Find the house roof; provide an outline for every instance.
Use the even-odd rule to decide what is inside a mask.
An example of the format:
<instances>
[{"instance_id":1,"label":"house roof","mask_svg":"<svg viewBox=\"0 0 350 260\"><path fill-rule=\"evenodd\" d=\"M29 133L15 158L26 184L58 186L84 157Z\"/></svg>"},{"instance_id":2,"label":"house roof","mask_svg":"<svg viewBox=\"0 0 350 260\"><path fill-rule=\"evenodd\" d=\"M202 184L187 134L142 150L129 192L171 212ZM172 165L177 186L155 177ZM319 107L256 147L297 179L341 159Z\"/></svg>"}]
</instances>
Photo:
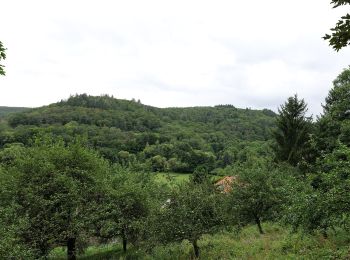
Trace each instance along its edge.
<instances>
[{"instance_id":1,"label":"house roof","mask_svg":"<svg viewBox=\"0 0 350 260\"><path fill-rule=\"evenodd\" d=\"M225 176L216 182L215 185L222 193L227 193L231 191L232 189L232 183L236 180L236 176Z\"/></svg>"}]
</instances>

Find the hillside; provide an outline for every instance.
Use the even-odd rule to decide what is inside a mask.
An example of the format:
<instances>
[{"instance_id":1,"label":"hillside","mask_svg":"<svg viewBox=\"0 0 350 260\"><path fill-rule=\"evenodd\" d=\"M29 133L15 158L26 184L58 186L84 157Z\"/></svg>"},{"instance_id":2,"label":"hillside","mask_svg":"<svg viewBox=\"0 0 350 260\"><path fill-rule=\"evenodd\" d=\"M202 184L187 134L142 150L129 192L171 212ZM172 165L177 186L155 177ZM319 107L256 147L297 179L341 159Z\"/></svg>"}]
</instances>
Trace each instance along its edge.
<instances>
[{"instance_id":1,"label":"hillside","mask_svg":"<svg viewBox=\"0 0 350 260\"><path fill-rule=\"evenodd\" d=\"M238 109L231 105L221 105L213 107L159 108L144 105L138 102L118 99L107 96L94 97L84 94L70 97L70 98L50 105L10 115L7 117L8 127L1 131L0 143L3 147L6 143L19 142L27 145L34 136L40 132L49 132L62 137L67 141L71 141L74 137L79 135L86 136L90 145L97 149L109 160L123 164L136 164L143 163L142 168L148 168L154 171L192 172L200 165L211 171L217 168L221 168L235 161L244 159L244 149L257 149L264 153L267 149L263 147L269 139L271 129L274 125L275 114L269 110Z\"/></svg>"}]
</instances>

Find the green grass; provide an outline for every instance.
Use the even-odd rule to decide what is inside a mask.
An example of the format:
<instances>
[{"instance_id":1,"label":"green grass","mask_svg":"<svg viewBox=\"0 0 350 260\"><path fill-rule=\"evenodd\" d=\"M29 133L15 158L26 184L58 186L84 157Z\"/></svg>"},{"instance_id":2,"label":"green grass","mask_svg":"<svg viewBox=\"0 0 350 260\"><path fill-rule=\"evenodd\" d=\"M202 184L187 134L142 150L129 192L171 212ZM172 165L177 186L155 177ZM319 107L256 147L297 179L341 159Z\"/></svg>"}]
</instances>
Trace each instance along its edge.
<instances>
[{"instance_id":1,"label":"green grass","mask_svg":"<svg viewBox=\"0 0 350 260\"><path fill-rule=\"evenodd\" d=\"M142 259L145 254L144 252L132 247L125 253L123 251L121 245L117 244L106 245L96 246L91 246L86 249L83 254L80 255L76 258L83 260L91 260L98 259L96 260L123 259ZM65 260L67 253L66 248L60 247L53 250L49 255L49 259L54 260Z\"/></svg>"},{"instance_id":2,"label":"green grass","mask_svg":"<svg viewBox=\"0 0 350 260\"><path fill-rule=\"evenodd\" d=\"M170 183L179 184L185 182L189 180L192 174L184 173L174 173L172 172L168 173L158 172L160 173L155 173L155 177L156 181L163 183ZM221 176L212 175L210 179L214 182L223 177Z\"/></svg>"},{"instance_id":3,"label":"green grass","mask_svg":"<svg viewBox=\"0 0 350 260\"><path fill-rule=\"evenodd\" d=\"M290 230L275 224L264 223L263 226L265 232L264 236L258 233L256 226L250 226L243 228L240 232L234 231L228 231L220 232L214 235L204 235L198 243L201 251L201 259L288 259L350 259L350 238L349 233L341 232L331 233L328 239L319 234L310 235L299 232L291 234ZM185 260L194 258L191 244L187 240L180 243L175 243L164 246L156 246L151 252L147 253L141 248L131 247L125 255L122 251L120 245L108 245L97 247L89 247L83 255L79 256L78 259L99 259L103 260L112 259L157 259L161 260L172 259ZM66 253L61 249L56 249L51 255L50 259L64 259Z\"/></svg>"},{"instance_id":4,"label":"green grass","mask_svg":"<svg viewBox=\"0 0 350 260\"><path fill-rule=\"evenodd\" d=\"M155 173L155 177L156 181L163 183L173 183L177 184L188 181L191 175L192 174L178 173Z\"/></svg>"}]
</instances>

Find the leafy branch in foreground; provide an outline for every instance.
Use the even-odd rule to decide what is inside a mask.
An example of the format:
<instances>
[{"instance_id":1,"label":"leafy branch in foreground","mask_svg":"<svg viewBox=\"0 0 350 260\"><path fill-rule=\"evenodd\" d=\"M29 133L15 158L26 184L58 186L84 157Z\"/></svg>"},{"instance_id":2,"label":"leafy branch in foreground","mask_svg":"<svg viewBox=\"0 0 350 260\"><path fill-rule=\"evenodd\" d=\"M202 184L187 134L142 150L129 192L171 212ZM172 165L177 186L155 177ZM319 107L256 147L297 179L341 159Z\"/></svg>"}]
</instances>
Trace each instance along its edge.
<instances>
[{"instance_id":1,"label":"leafy branch in foreground","mask_svg":"<svg viewBox=\"0 0 350 260\"><path fill-rule=\"evenodd\" d=\"M0 40L0 61L6 59L6 52L5 54L6 49L3 45L3 44ZM0 75L5 75L4 66L5 65L0 64Z\"/></svg>"},{"instance_id":2,"label":"leafy branch in foreground","mask_svg":"<svg viewBox=\"0 0 350 260\"><path fill-rule=\"evenodd\" d=\"M341 19L337 22L335 27L331 29L332 33L330 34L326 34L323 38L324 40L328 40L331 47L338 52L341 48L348 46L350 43L350 15L349 13L341 17ZM337 7L345 5L350 4L350 0L334 0L330 3L333 4L333 8L337 8Z\"/></svg>"}]
</instances>

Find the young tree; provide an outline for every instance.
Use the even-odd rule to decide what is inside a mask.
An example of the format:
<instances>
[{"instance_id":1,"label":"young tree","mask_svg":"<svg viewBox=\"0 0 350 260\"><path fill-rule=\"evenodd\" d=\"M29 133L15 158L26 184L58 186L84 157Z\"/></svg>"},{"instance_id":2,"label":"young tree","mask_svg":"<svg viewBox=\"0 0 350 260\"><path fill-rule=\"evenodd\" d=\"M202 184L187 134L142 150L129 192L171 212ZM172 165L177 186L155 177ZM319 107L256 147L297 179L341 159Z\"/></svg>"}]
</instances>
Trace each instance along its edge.
<instances>
[{"instance_id":1,"label":"young tree","mask_svg":"<svg viewBox=\"0 0 350 260\"><path fill-rule=\"evenodd\" d=\"M157 239L163 243L177 241L181 241L185 239L189 240L193 247L196 258L199 257L200 253L198 243L198 241L203 234L211 234L222 228L225 222L225 209L223 208L224 204L222 201L222 194L218 194L214 192L212 187L205 184L201 185L192 182L184 184L173 190L169 198L161 208L154 224L153 232Z\"/></svg>"},{"instance_id":2,"label":"young tree","mask_svg":"<svg viewBox=\"0 0 350 260\"><path fill-rule=\"evenodd\" d=\"M347 15L342 16L340 20L337 22L335 27L330 30L332 31L331 35L327 34L323 37L324 40L328 40L329 41L329 45L333 47L334 50L338 51L342 48L348 46L350 43L350 14L345 14ZM337 7L350 4L350 0L332 0L330 4L333 4L333 8L337 8Z\"/></svg>"},{"instance_id":3,"label":"young tree","mask_svg":"<svg viewBox=\"0 0 350 260\"><path fill-rule=\"evenodd\" d=\"M3 45L3 44L0 40L0 61L6 59L6 52L5 54L6 49ZM5 75L4 65L0 64L0 75Z\"/></svg>"},{"instance_id":4,"label":"young tree","mask_svg":"<svg viewBox=\"0 0 350 260\"><path fill-rule=\"evenodd\" d=\"M311 130L311 117L306 117L307 105L303 99L299 100L296 94L292 97L289 97L285 104L280 107L278 111L279 113L276 122L277 129L273 133L275 144L273 147L277 160L287 162L294 166L297 166L299 162L307 156L306 152Z\"/></svg>"}]
</instances>

